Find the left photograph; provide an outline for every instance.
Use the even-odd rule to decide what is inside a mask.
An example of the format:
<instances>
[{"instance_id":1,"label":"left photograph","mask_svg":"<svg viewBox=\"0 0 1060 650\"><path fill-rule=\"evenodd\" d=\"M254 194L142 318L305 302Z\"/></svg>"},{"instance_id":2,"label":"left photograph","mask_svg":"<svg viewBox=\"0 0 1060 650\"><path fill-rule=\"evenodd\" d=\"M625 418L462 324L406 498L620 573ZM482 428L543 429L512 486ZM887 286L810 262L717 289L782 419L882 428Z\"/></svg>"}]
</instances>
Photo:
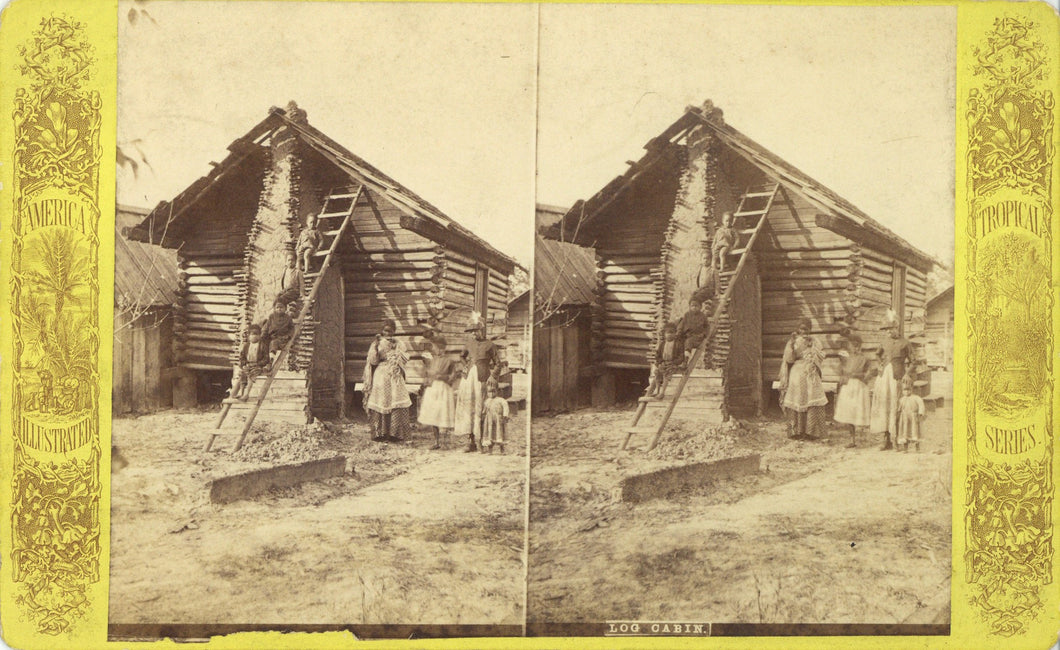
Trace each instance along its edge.
<instances>
[{"instance_id":1,"label":"left photograph","mask_svg":"<svg viewBox=\"0 0 1060 650\"><path fill-rule=\"evenodd\" d=\"M529 285L533 208L536 10L533 6L151 1L126 3L119 10L118 212L116 216L109 631L111 639L199 638L245 630L349 630L359 638L521 635L524 617Z\"/></svg>"}]
</instances>

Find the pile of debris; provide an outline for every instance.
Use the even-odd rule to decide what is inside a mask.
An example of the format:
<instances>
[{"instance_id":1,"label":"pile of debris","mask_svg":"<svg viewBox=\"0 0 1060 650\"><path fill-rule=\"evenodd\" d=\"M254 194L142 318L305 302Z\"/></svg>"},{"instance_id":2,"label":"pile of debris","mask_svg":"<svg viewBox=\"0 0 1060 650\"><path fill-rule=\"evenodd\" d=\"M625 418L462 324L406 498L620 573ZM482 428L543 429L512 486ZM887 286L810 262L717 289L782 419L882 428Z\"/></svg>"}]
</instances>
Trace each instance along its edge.
<instances>
[{"instance_id":1,"label":"pile of debris","mask_svg":"<svg viewBox=\"0 0 1060 650\"><path fill-rule=\"evenodd\" d=\"M685 421L673 422L655 449L647 453L647 457L657 460L678 460L702 462L731 457L735 454L737 434L746 427L734 419L726 423L718 425L703 425Z\"/></svg>"},{"instance_id":2,"label":"pile of debris","mask_svg":"<svg viewBox=\"0 0 1060 650\"><path fill-rule=\"evenodd\" d=\"M334 439L339 436L340 431L316 420L313 424L296 427L274 423L264 423L259 427L255 426L255 432L241 449L231 454L232 460L273 464L285 464L298 463L332 455L335 450Z\"/></svg>"}]
</instances>

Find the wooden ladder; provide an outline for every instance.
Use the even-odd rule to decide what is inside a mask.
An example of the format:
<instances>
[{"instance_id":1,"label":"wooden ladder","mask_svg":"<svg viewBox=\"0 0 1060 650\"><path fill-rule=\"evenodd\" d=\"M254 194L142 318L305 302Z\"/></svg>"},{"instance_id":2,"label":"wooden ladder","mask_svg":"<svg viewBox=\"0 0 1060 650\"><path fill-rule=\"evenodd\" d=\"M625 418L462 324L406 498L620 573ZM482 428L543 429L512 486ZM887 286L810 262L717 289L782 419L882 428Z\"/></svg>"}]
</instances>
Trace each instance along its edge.
<instances>
[{"instance_id":1,"label":"wooden ladder","mask_svg":"<svg viewBox=\"0 0 1060 650\"><path fill-rule=\"evenodd\" d=\"M767 185L751 186L741 197L737 208L733 214L733 224L739 235L736 246L729 251L729 255L739 257L733 271L723 271L716 277L721 295L710 319L706 337L693 353L669 404L654 432L648 451L652 450L657 446L692 372L698 365L705 351L726 317L725 313L736 282L763 226L766 222L766 218L781 187L779 183ZM650 427L636 427L653 398L645 396L640 398L637 410L621 446L622 451L626 449L633 435L652 432ZM762 207L753 207L757 203Z\"/></svg>"},{"instance_id":2,"label":"wooden ladder","mask_svg":"<svg viewBox=\"0 0 1060 650\"><path fill-rule=\"evenodd\" d=\"M333 189L325 199L317 219L317 226L322 232L324 246L314 254L314 258L323 258L321 265L314 273L307 268L304 277L307 282L311 279L312 283L305 297L300 311L294 322L294 329L291 337L272 365L254 405L246 419L232 451L238 451L242 446L278 372L283 368L292 348L298 340L304 324L310 313L325 274L333 261L340 242L349 226L353 212L363 191L362 185ZM223 401L223 407L214 429L220 429L233 405L242 401L230 398ZM210 451L217 437L225 434L213 431L204 449ZM335 221L341 219L337 227L330 227ZM249 383L245 389L248 395L252 387Z\"/></svg>"}]
</instances>

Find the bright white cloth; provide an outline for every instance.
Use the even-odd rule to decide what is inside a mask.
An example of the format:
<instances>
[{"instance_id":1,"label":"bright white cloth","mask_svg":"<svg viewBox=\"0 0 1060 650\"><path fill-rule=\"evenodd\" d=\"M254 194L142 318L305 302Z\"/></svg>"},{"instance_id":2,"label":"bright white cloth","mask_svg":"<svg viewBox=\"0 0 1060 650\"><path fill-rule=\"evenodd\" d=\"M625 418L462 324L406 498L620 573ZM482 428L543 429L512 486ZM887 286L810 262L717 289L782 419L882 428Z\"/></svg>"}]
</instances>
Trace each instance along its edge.
<instances>
[{"instance_id":1,"label":"bright white cloth","mask_svg":"<svg viewBox=\"0 0 1060 650\"><path fill-rule=\"evenodd\" d=\"M840 388L836 397L834 418L836 422L858 426L868 426L870 422L871 398L869 388L865 383L858 379L851 378Z\"/></svg>"},{"instance_id":2,"label":"bright white cloth","mask_svg":"<svg viewBox=\"0 0 1060 650\"><path fill-rule=\"evenodd\" d=\"M456 403L453 389L448 382L436 378L425 390L419 411L418 420L421 425L435 426L441 429L449 429L454 427Z\"/></svg>"},{"instance_id":3,"label":"bright white cloth","mask_svg":"<svg viewBox=\"0 0 1060 650\"><path fill-rule=\"evenodd\" d=\"M888 362L874 383L871 400L870 429L873 433L887 432L897 434L897 425L896 421L898 397L898 384L894 377L892 365Z\"/></svg>"}]
</instances>

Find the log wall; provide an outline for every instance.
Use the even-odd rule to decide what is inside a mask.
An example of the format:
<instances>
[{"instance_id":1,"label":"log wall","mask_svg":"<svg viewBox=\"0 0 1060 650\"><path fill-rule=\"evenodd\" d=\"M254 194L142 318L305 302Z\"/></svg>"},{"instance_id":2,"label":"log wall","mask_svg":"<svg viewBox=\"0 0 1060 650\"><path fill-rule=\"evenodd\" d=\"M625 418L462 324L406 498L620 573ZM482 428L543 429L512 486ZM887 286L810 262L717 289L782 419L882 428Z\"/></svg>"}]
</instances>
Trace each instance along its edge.
<instances>
[{"instance_id":1,"label":"log wall","mask_svg":"<svg viewBox=\"0 0 1060 650\"><path fill-rule=\"evenodd\" d=\"M153 307L142 313L129 313L115 310L114 321L112 411L115 416L133 413L143 413L171 407L173 397L171 368L173 361L171 308L167 307Z\"/></svg>"},{"instance_id":2,"label":"log wall","mask_svg":"<svg viewBox=\"0 0 1060 650\"><path fill-rule=\"evenodd\" d=\"M618 368L647 368L657 319L656 297L663 287L661 251L666 239L665 234L674 207L684 155L678 149L655 169L634 181L633 186L600 220L607 226L591 231L578 241L596 246L598 268L598 301L593 307L592 338L592 362Z\"/></svg>"}]
</instances>

